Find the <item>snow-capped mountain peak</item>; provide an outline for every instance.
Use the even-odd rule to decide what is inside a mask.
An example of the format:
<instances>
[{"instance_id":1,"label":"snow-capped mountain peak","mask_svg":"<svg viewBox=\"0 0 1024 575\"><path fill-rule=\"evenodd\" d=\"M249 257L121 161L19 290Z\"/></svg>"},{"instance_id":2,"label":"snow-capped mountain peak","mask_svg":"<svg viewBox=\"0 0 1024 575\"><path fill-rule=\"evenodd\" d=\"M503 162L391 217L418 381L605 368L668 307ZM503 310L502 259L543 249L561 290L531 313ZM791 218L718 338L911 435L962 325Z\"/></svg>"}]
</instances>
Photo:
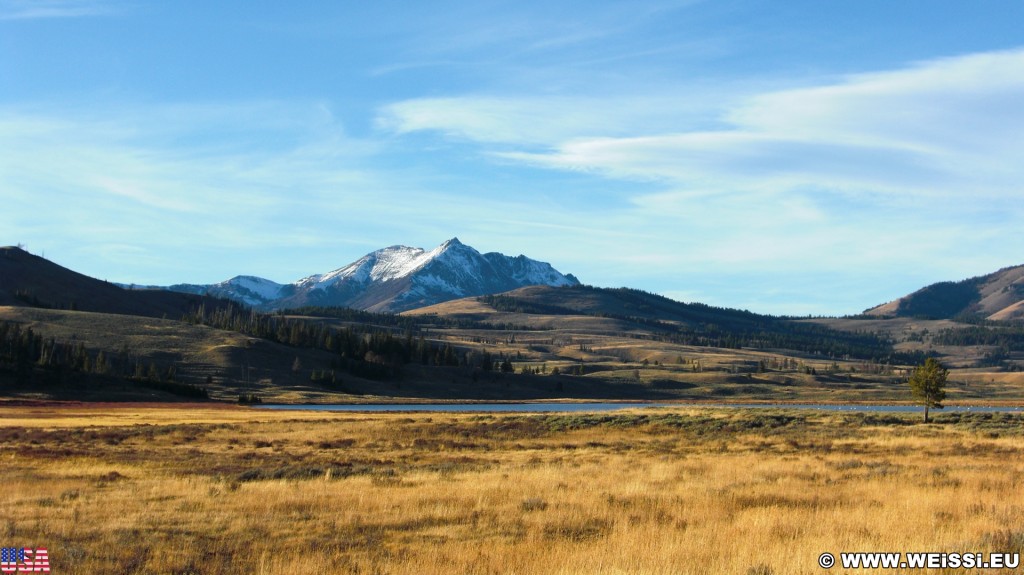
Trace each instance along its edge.
<instances>
[{"instance_id":1,"label":"snow-capped mountain peak","mask_svg":"<svg viewBox=\"0 0 1024 575\"><path fill-rule=\"evenodd\" d=\"M237 276L229 280L218 285L225 286L229 285L241 290L246 290L261 298L269 300L277 297L283 285L270 280L254 276Z\"/></svg>"},{"instance_id":2,"label":"snow-capped mountain peak","mask_svg":"<svg viewBox=\"0 0 1024 575\"><path fill-rule=\"evenodd\" d=\"M280 298L283 285L270 280L254 276L241 275L210 286L193 286L190 291L222 297L238 301L252 307L262 307ZM201 292L194 288L204 288ZM172 291L177 286L172 286Z\"/></svg>"},{"instance_id":3,"label":"snow-capped mountain peak","mask_svg":"<svg viewBox=\"0 0 1024 575\"><path fill-rule=\"evenodd\" d=\"M374 251L345 266L323 274L312 275L286 285L250 276L239 276L212 286L189 286L191 292L205 287L208 293L230 298L260 309L283 309L307 305L351 307L361 309L396 312L468 296L498 293L529 285L572 285L580 283L571 274L563 275L548 264L522 256L510 257L495 252L482 254L455 237L428 251L421 248L396 245Z\"/></svg>"},{"instance_id":4,"label":"snow-capped mountain peak","mask_svg":"<svg viewBox=\"0 0 1024 575\"><path fill-rule=\"evenodd\" d=\"M403 277L413 272L435 256L434 252L427 252L420 248L396 245L375 251L346 266L324 274L312 276L297 283L303 286L309 286L313 289L327 289L339 282L345 281L365 283L389 281Z\"/></svg>"},{"instance_id":5,"label":"snow-capped mountain peak","mask_svg":"<svg viewBox=\"0 0 1024 575\"><path fill-rule=\"evenodd\" d=\"M450 259L459 258L458 254L473 255L480 256L478 251L461 243L456 236L428 252L421 248L396 245L375 251L346 266L324 274L311 276L296 283L302 286L307 286L313 289L327 289L341 281L360 282L384 282L396 280L409 276L436 259L444 257Z\"/></svg>"}]
</instances>

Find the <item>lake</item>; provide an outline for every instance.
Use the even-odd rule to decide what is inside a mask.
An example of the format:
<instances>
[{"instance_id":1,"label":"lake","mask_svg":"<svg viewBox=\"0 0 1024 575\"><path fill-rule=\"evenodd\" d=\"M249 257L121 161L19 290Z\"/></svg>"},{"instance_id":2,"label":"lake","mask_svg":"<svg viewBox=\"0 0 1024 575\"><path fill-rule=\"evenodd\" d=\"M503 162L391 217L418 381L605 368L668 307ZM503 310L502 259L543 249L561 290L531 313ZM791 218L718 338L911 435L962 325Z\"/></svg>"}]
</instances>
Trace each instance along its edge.
<instances>
[{"instance_id":1,"label":"lake","mask_svg":"<svg viewBox=\"0 0 1024 575\"><path fill-rule=\"evenodd\" d=\"M667 407L723 409L809 409L829 411L868 412L923 412L921 406L901 405L850 405L828 404L707 404L594 402L580 403L538 402L534 403L439 403L405 404L272 404L253 406L258 408L284 410L302 410L344 412L516 412L527 413L611 411L635 408L662 408ZM932 410L933 414L956 412L982 413L987 412L1024 412L1023 407L963 406L948 406L942 410Z\"/></svg>"},{"instance_id":2,"label":"lake","mask_svg":"<svg viewBox=\"0 0 1024 575\"><path fill-rule=\"evenodd\" d=\"M272 409L359 412L409 412L414 411L445 412L574 412L609 411L632 408L661 407L672 407L672 404L662 403L623 403L601 402L577 403L539 402L535 403L428 403L418 404L319 404L259 405L255 407Z\"/></svg>"}]
</instances>

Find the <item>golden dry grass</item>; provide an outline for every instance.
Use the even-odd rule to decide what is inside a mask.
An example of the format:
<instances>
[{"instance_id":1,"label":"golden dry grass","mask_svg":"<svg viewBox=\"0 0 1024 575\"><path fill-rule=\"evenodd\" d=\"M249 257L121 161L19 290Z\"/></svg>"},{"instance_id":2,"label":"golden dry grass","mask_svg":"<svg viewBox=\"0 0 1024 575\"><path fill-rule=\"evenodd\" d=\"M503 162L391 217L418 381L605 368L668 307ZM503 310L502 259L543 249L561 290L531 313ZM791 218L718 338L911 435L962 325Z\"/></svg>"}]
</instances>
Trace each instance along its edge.
<instances>
[{"instance_id":1,"label":"golden dry grass","mask_svg":"<svg viewBox=\"0 0 1024 575\"><path fill-rule=\"evenodd\" d=\"M483 573L698 573L747 575L821 573L816 557L825 551L1019 551L1024 543L1024 505L1019 500L1024 444L1020 415L941 415L939 424L923 425L911 417L790 411L642 410L611 414L535 415L286 413L239 409L121 409L80 407L72 409L4 408L0 411L0 501L6 513L0 529L4 546L48 546L54 573Z\"/></svg>"}]
</instances>

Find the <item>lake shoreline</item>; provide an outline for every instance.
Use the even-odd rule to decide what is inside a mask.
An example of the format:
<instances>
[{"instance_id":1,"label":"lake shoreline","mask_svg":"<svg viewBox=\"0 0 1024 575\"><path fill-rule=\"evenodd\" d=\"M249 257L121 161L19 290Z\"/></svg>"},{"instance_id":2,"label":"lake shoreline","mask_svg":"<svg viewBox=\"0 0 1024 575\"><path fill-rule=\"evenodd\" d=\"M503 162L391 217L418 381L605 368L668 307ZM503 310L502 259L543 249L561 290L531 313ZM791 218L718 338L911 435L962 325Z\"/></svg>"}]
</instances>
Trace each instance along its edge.
<instances>
[{"instance_id":1,"label":"lake shoreline","mask_svg":"<svg viewBox=\"0 0 1024 575\"><path fill-rule=\"evenodd\" d=\"M921 412L923 407L912 404L884 404L764 403L677 403L663 402L609 401L605 402L441 402L385 403L321 404L267 404L250 406L255 409L340 412L476 412L511 413L614 411L635 408L669 409L673 408L738 409L799 409L840 412L907 413ZM949 405L934 413L975 412L991 412L996 413L1024 411L1024 407L1017 405L1004 406L994 405Z\"/></svg>"}]
</instances>

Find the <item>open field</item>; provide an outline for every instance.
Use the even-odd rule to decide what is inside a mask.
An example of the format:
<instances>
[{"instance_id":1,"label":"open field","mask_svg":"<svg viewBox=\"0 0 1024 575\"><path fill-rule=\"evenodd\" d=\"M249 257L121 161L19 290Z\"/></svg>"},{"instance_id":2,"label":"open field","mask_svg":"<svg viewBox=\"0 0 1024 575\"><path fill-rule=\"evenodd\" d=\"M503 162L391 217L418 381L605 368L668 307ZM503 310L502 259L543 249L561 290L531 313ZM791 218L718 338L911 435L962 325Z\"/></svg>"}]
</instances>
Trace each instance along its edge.
<instances>
[{"instance_id":1,"label":"open field","mask_svg":"<svg viewBox=\"0 0 1024 575\"><path fill-rule=\"evenodd\" d=\"M0 407L0 501L6 514L0 528L4 546L48 547L54 573L538 573L695 573L752 575L822 573L816 559L823 551L877 551L1020 552L1024 543L1024 506L1019 499L1024 469L1024 418L1007 414L939 414L935 424L919 424L919 416L822 413L796 410L637 409L613 414L531 415L447 414L333 414L212 407Z\"/></svg>"}]
</instances>

